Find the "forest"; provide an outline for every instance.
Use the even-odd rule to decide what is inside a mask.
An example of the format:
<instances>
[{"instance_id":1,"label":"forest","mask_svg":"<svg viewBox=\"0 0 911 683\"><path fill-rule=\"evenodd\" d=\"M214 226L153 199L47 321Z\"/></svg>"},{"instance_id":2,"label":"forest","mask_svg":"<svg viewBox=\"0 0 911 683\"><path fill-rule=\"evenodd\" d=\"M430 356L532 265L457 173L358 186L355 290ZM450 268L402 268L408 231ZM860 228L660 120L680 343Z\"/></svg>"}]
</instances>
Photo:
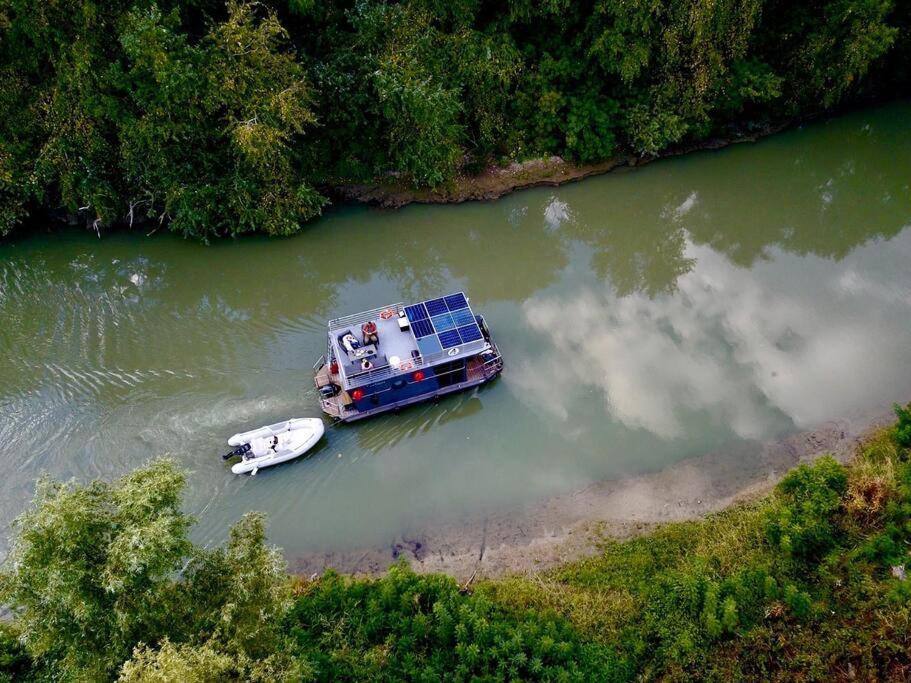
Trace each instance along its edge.
<instances>
[{"instance_id":1,"label":"forest","mask_svg":"<svg viewBox=\"0 0 911 683\"><path fill-rule=\"evenodd\" d=\"M223 546L200 547L189 540L193 520L181 507L186 475L169 459L153 461L114 483L39 482L33 504L15 521L9 554L0 569L0 599L13 613L0 627L0 681L119 680L123 682L455 680L499 681L514 680L906 680L911 672L911 579L907 574L911 528L911 407L896 407L897 423L868 437L847 466L827 455L789 471L770 495L697 521L664 525L652 533L622 542L606 539L598 555L545 572L483 580L468 587L444 575L419 575L400 562L379 578L350 578L331 572L309 578L289 576L281 552L267 544L264 517L250 512L237 522Z\"/></svg>"},{"instance_id":2,"label":"forest","mask_svg":"<svg viewBox=\"0 0 911 683\"><path fill-rule=\"evenodd\" d=\"M57 217L101 231L143 223L203 241L252 232L288 236L322 213L337 187L381 177L419 188L441 186L494 165L555 155L577 163L597 162L624 153L649 158L670 147L810 117L851 104L906 95L911 77L911 5L893 0L613 0L405 1L229 0L0 0L0 236L22 231L41 218Z\"/></svg>"}]
</instances>

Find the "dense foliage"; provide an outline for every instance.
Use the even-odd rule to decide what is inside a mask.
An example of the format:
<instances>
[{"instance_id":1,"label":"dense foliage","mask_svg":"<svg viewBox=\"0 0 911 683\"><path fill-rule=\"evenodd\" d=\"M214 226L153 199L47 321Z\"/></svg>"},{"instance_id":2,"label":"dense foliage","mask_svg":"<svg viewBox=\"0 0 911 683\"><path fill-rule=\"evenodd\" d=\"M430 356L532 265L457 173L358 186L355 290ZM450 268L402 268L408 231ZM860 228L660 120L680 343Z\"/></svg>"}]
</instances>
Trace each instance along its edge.
<instances>
[{"instance_id":1,"label":"dense foliage","mask_svg":"<svg viewBox=\"0 0 911 683\"><path fill-rule=\"evenodd\" d=\"M903 575L911 543L911 454L906 443L909 409L901 409L897 426L869 440L849 467L826 456L789 472L770 497L696 522L670 525L630 542L608 542L598 556L542 575L486 581L469 592L444 575L418 576L401 563L376 580L345 578L331 572L316 580L288 580L278 553L266 546L261 517L250 515L237 524L224 547L204 551L186 541L190 520L178 507L184 479L168 460L151 464L113 485L40 483L34 506L18 520L12 552L2 576L2 600L13 608L15 622L0 629L0 680L222 681L227 680L629 680L633 679L782 680L905 680L911 670L911 580Z\"/></svg>"},{"instance_id":2,"label":"dense foliage","mask_svg":"<svg viewBox=\"0 0 911 683\"><path fill-rule=\"evenodd\" d=\"M874 91L882 97L906 92L911 71L911 18L907 4L888 0L689 0L483 1L285 0L0 0L0 235L7 234L37 209L58 209L96 228L141 220L165 223L182 234L202 238L254 231L288 235L322 210L326 186L389 175L419 186L436 185L494 162L555 154L582 162L603 160L623 151L651 155L671 145L721 132L733 122L754 124L818 112Z\"/></svg>"},{"instance_id":3,"label":"dense foliage","mask_svg":"<svg viewBox=\"0 0 911 683\"><path fill-rule=\"evenodd\" d=\"M286 659L280 651L282 638L277 621L290 605L289 582L280 553L266 546L263 517L250 513L235 525L225 547L212 550L196 549L186 537L192 521L180 508L185 479L170 460L161 460L138 470L113 485L97 481L85 486L40 481L33 506L16 521L13 545L0 582L0 599L14 609L16 638L8 631L0 631L0 672L20 680L30 658L34 676L68 680L103 680L116 677L125 661L133 659L121 672L125 680L149 680L142 672L168 666L196 666L210 667L222 661L224 670L238 676L271 680L274 673L298 674L302 663ZM180 677L167 680L193 680Z\"/></svg>"}]
</instances>

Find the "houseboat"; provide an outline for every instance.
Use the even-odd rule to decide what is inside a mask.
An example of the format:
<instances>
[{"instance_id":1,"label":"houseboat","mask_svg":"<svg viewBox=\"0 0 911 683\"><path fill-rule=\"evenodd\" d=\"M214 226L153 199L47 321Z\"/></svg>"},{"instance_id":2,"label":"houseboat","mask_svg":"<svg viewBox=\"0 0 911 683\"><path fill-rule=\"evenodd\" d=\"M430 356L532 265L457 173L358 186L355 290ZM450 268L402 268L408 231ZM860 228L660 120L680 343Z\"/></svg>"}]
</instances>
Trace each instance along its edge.
<instances>
[{"instance_id":1,"label":"houseboat","mask_svg":"<svg viewBox=\"0 0 911 683\"><path fill-rule=\"evenodd\" d=\"M314 364L314 381L319 392L322 410L333 418L349 422L386 412L488 382L502 372L503 362L483 317L474 313L464 292L407 305L398 303L329 321L327 353Z\"/></svg>"}]
</instances>

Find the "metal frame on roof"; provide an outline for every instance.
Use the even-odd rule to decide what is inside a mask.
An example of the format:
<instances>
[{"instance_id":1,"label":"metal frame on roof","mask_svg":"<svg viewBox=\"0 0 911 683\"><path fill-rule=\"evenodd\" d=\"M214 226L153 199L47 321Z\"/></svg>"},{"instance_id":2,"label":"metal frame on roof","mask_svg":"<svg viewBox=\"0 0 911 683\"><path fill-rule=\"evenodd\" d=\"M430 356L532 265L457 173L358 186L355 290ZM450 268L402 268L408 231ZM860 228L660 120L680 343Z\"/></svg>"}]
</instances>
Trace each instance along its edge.
<instances>
[{"instance_id":1,"label":"metal frame on roof","mask_svg":"<svg viewBox=\"0 0 911 683\"><path fill-rule=\"evenodd\" d=\"M421 353L428 355L468 344L482 338L481 332L467 298L463 292L456 292L449 295L416 303L405 307L405 311L418 348Z\"/></svg>"},{"instance_id":2,"label":"metal frame on roof","mask_svg":"<svg viewBox=\"0 0 911 683\"><path fill-rule=\"evenodd\" d=\"M400 302L395 304L380 307L359 313L341 317L329 321L328 326L330 332L337 330L362 324L376 318L384 311L391 308L397 312L403 309L404 304Z\"/></svg>"}]
</instances>

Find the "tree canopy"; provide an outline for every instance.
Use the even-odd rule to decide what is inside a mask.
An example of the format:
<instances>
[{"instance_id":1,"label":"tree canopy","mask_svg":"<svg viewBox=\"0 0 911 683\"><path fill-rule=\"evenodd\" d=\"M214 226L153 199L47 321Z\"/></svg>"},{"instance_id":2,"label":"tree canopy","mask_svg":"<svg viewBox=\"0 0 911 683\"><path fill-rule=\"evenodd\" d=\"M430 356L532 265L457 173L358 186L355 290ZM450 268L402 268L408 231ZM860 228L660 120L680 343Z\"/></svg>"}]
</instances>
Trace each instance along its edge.
<instances>
[{"instance_id":1,"label":"tree canopy","mask_svg":"<svg viewBox=\"0 0 911 683\"><path fill-rule=\"evenodd\" d=\"M556 154L580 162L601 161L619 153L654 154L676 143L698 141L736 123L754 123L822 112L852 98L906 93L911 72L911 18L905 4L887 0L641 0L531 1L343 0L317 3L307 0L62 0L52 3L0 0L0 235L8 233L37 211L60 210L98 229L140 220L164 223L181 234L202 239L257 231L275 235L290 235L323 210L331 186L389 176L417 186L435 186L496 163Z\"/></svg>"},{"instance_id":2,"label":"tree canopy","mask_svg":"<svg viewBox=\"0 0 911 683\"><path fill-rule=\"evenodd\" d=\"M236 676L275 680L271 675L294 677L305 663L285 661L277 652L280 638L279 619L291 604L290 585L281 553L265 544L264 520L260 514L247 514L233 528L226 546L209 551L194 546L187 537L193 520L180 509L186 476L169 460L158 460L113 483L96 481L86 485L40 480L33 506L16 521L14 542L0 584L0 600L13 608L20 640L31 657L67 680L102 680L116 677L125 660L135 659L123 672L124 680L193 680L173 676L183 668L208 673L201 680L216 680L219 668ZM170 670L169 677L155 677L151 672Z\"/></svg>"}]
</instances>

